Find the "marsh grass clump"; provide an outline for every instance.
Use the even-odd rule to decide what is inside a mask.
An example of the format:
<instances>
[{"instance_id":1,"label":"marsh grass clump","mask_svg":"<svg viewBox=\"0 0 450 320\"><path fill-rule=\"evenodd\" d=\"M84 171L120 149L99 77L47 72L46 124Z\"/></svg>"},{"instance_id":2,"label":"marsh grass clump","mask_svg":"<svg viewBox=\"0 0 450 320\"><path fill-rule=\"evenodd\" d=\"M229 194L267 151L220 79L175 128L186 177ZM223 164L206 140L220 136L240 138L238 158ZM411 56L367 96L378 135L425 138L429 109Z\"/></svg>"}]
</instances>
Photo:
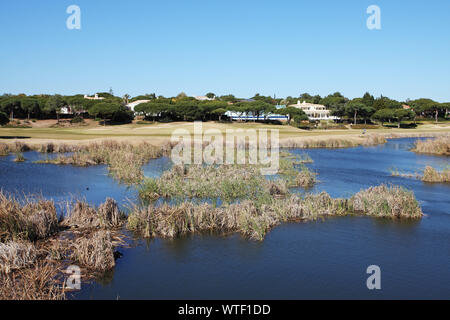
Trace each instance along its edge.
<instances>
[{"instance_id":1,"label":"marsh grass clump","mask_svg":"<svg viewBox=\"0 0 450 320\"><path fill-rule=\"evenodd\" d=\"M269 181L269 182L265 184L266 192L272 196L285 196L289 191L288 186L285 180L276 180L272 181Z\"/></svg>"},{"instance_id":2,"label":"marsh grass clump","mask_svg":"<svg viewBox=\"0 0 450 320\"><path fill-rule=\"evenodd\" d=\"M11 242L3 243L0 242L0 274L8 274L12 271L22 269L34 264L37 258L37 251L34 245L30 243L15 242Z\"/></svg>"},{"instance_id":3,"label":"marsh grass clump","mask_svg":"<svg viewBox=\"0 0 450 320\"><path fill-rule=\"evenodd\" d=\"M78 262L89 269L102 272L110 270L115 267L114 248L110 232L102 230L94 233L91 237L81 238L76 240L72 257L73 260Z\"/></svg>"},{"instance_id":4,"label":"marsh grass clump","mask_svg":"<svg viewBox=\"0 0 450 320\"><path fill-rule=\"evenodd\" d=\"M382 144L385 144L387 141L386 137L382 135L372 134L366 137L362 144L364 146L374 146Z\"/></svg>"},{"instance_id":5,"label":"marsh grass clump","mask_svg":"<svg viewBox=\"0 0 450 320\"><path fill-rule=\"evenodd\" d=\"M49 262L39 262L30 268L16 271L0 277L0 299L5 300L63 300L66 298L64 290L62 287L62 281L58 276L62 273L57 266Z\"/></svg>"},{"instance_id":6,"label":"marsh grass clump","mask_svg":"<svg viewBox=\"0 0 450 320\"><path fill-rule=\"evenodd\" d=\"M279 173L282 179L286 181L288 187L301 187L306 189L314 186L317 182L317 178L316 180L317 173L312 171L302 163L299 163L290 159L285 159L280 159L280 168ZM298 163L300 166L300 170L298 170Z\"/></svg>"},{"instance_id":7,"label":"marsh grass clump","mask_svg":"<svg viewBox=\"0 0 450 320\"><path fill-rule=\"evenodd\" d=\"M24 162L26 160L22 152L16 152L16 156L14 160L14 162Z\"/></svg>"},{"instance_id":8,"label":"marsh grass clump","mask_svg":"<svg viewBox=\"0 0 450 320\"><path fill-rule=\"evenodd\" d=\"M371 187L356 194L350 200L352 211L358 214L379 217L402 218L410 218L414 219L423 217L423 213L419 204L414 195L414 193L401 187L395 186L389 187L385 185L380 185L382 186Z\"/></svg>"},{"instance_id":9,"label":"marsh grass clump","mask_svg":"<svg viewBox=\"0 0 450 320\"><path fill-rule=\"evenodd\" d=\"M223 165L219 166L209 165L193 165L189 166L175 166L170 170L164 172L161 177L157 179L149 178L145 179L139 190L140 198L147 200L154 200L159 198L174 199L191 199L195 198L200 199L216 199L220 198L222 201L229 202L239 199L246 198L255 198L264 194L268 188L264 188L268 182L261 173L258 166L250 165Z\"/></svg>"},{"instance_id":10,"label":"marsh grass clump","mask_svg":"<svg viewBox=\"0 0 450 320\"><path fill-rule=\"evenodd\" d=\"M349 199L335 199L325 192L318 194L307 194L302 197L297 195L287 195L283 198L271 197L267 200L262 202L255 199L249 199L238 202L217 207L207 203L197 204L189 201L172 205L165 203L158 206L151 204L146 207L135 207L128 217L127 228L131 231L147 238L154 237L172 238L191 233L204 232L237 232L251 239L262 241L269 230L280 223L294 221L309 221L332 216L343 216L351 214L356 214L376 217L409 218L421 218L423 214L419 205L412 192L396 187L387 187L383 185L364 190Z\"/></svg>"},{"instance_id":11,"label":"marsh grass clump","mask_svg":"<svg viewBox=\"0 0 450 320\"><path fill-rule=\"evenodd\" d=\"M106 202L100 205L98 209L96 209L90 206L85 202L81 201L77 201L69 211L62 223L63 225L71 227L88 229L92 228L103 229L112 229L121 227L125 218L124 213L120 211L117 202L111 198L107 198Z\"/></svg>"},{"instance_id":12,"label":"marsh grass clump","mask_svg":"<svg viewBox=\"0 0 450 320\"><path fill-rule=\"evenodd\" d=\"M296 174L294 182L295 186L299 186L303 188L310 188L316 184L316 173L309 170L306 166L302 166L301 170Z\"/></svg>"},{"instance_id":13,"label":"marsh grass clump","mask_svg":"<svg viewBox=\"0 0 450 320\"><path fill-rule=\"evenodd\" d=\"M28 145L19 141L16 141L14 144L10 145L10 148L11 152L17 153L20 152L27 152L32 150L32 148Z\"/></svg>"},{"instance_id":14,"label":"marsh grass clump","mask_svg":"<svg viewBox=\"0 0 450 320\"><path fill-rule=\"evenodd\" d=\"M65 152L74 152L70 155L64 156L60 155L55 159L49 159L38 162L40 163L81 166L81 167L104 164L108 166L109 173L116 179L127 184L132 184L141 182L143 177L142 166L150 160L160 157L166 153L168 146L157 147L145 142L135 145L128 143L121 143L113 141L103 141L99 143L91 143L80 147L74 150L66 146L59 146L58 152L62 152L63 147Z\"/></svg>"},{"instance_id":15,"label":"marsh grass clump","mask_svg":"<svg viewBox=\"0 0 450 320\"><path fill-rule=\"evenodd\" d=\"M15 199L0 192L0 299L60 299L65 298L63 283L61 279L62 275L60 268L72 263L78 263L87 268L87 277L94 277L98 274L112 269L115 264L115 247L123 244L123 237L119 232L118 228L122 226L125 217L114 200L108 199L96 209L80 201L73 206L68 217L64 221L58 220L54 202L30 196L20 200Z\"/></svg>"},{"instance_id":16,"label":"marsh grass clump","mask_svg":"<svg viewBox=\"0 0 450 320\"><path fill-rule=\"evenodd\" d=\"M52 143L43 143L45 144L41 144L38 148L40 153L53 153L55 150L55 145Z\"/></svg>"},{"instance_id":17,"label":"marsh grass clump","mask_svg":"<svg viewBox=\"0 0 450 320\"><path fill-rule=\"evenodd\" d=\"M416 141L415 146L412 151L419 153L433 154L440 155L450 156L450 136L442 136L434 139L420 140Z\"/></svg>"},{"instance_id":18,"label":"marsh grass clump","mask_svg":"<svg viewBox=\"0 0 450 320\"><path fill-rule=\"evenodd\" d=\"M357 139L345 138L337 138L315 139L306 140L292 139L285 140L280 142L280 147L285 148L311 149L314 148L347 148L359 146L372 146L380 144L383 144L387 142L386 138L382 135L375 134L371 134Z\"/></svg>"},{"instance_id":19,"label":"marsh grass clump","mask_svg":"<svg viewBox=\"0 0 450 320\"><path fill-rule=\"evenodd\" d=\"M298 220L311 220L321 216L343 214L345 210L345 206L341 204L341 200L337 200L324 193L319 195L308 195L303 199L293 194L286 199L274 199L269 203L260 204L255 201L246 200L221 207L215 207L209 204L195 204L191 202L186 202L173 206L165 204L158 207L151 205L146 208L135 208L128 218L128 229L145 237L156 237L173 238L190 233L210 231L223 232L238 232L247 237L257 240L262 240L268 231L273 227L283 222Z\"/></svg>"},{"instance_id":20,"label":"marsh grass clump","mask_svg":"<svg viewBox=\"0 0 450 320\"><path fill-rule=\"evenodd\" d=\"M173 238L191 233L202 232L238 232L247 237L256 240L263 240L267 232L273 227L283 222L302 220L313 220L321 216L346 214L346 202L340 199L332 199L326 192L318 195L308 195L304 198L292 195L285 199L274 199L270 202L260 204L256 201L246 200L220 207L216 207L206 203L198 204L187 202L176 205L163 204L160 206L150 205L144 208L136 207L128 217L127 229L146 237L154 237Z\"/></svg>"},{"instance_id":21,"label":"marsh grass clump","mask_svg":"<svg viewBox=\"0 0 450 320\"><path fill-rule=\"evenodd\" d=\"M40 239L44 239L58 232L59 228L59 221L53 201L37 200L29 198L24 199L24 204L12 197L0 192L0 241L17 240L24 240L35 241Z\"/></svg>"},{"instance_id":22,"label":"marsh grass clump","mask_svg":"<svg viewBox=\"0 0 450 320\"><path fill-rule=\"evenodd\" d=\"M10 151L9 146L8 148L8 144L4 143L0 143L0 156L5 156L9 155Z\"/></svg>"},{"instance_id":23,"label":"marsh grass clump","mask_svg":"<svg viewBox=\"0 0 450 320\"><path fill-rule=\"evenodd\" d=\"M443 182L450 182L450 168L447 168L440 172L432 167L431 166L427 166L424 170L423 176L422 176L421 180L425 182L431 182L429 183L438 182L436 183Z\"/></svg>"}]
</instances>

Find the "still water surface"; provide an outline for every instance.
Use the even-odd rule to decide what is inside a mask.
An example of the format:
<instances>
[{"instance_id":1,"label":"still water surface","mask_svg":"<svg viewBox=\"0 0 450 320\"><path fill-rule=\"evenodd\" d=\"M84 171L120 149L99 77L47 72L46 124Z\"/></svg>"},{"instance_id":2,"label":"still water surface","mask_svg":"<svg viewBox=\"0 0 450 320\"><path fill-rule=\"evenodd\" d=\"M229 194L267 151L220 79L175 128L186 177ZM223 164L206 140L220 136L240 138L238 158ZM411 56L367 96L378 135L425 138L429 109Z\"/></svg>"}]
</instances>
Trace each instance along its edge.
<instances>
[{"instance_id":1,"label":"still water surface","mask_svg":"<svg viewBox=\"0 0 450 320\"><path fill-rule=\"evenodd\" d=\"M418 180L390 176L390 169L395 168L404 173L420 172L427 164L442 169L450 164L450 158L415 154L409 151L415 139L398 139L379 146L336 149L291 150L294 154L308 153L314 161L309 167L318 172L320 183L314 187L313 192L326 191L334 197L347 197L363 188L384 183L400 185L413 190L426 215L421 221L404 222L357 217L333 218L317 222L284 224L273 229L262 243L249 241L238 235L223 237L211 235L197 235L174 240L136 240L135 246L121 250L123 255L113 272L99 282L85 285L75 298L84 299L306 299L318 298L389 299L433 298L450 299L450 184L426 184ZM88 202L99 205L107 196L118 200L123 206L136 199L136 191L118 184L108 176L106 166L85 168L32 164L43 155L31 152L24 154L28 161L24 163L12 163L14 156L0 158L0 186L5 191L16 193L40 193L45 197L58 201L83 196ZM366 286L366 270L369 265L379 265L382 273L382 291L369 291ZM172 166L168 158L152 160L144 169L146 176L157 176Z\"/></svg>"}]
</instances>

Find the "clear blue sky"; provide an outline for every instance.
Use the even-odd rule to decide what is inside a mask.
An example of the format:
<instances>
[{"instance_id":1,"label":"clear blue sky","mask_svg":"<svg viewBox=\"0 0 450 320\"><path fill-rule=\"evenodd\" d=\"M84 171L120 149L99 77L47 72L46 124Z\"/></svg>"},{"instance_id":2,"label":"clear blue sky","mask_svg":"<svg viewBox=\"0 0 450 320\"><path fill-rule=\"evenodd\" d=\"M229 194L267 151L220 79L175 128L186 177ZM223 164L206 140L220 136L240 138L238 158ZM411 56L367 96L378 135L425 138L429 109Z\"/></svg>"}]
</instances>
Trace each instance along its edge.
<instances>
[{"instance_id":1,"label":"clear blue sky","mask_svg":"<svg viewBox=\"0 0 450 320\"><path fill-rule=\"evenodd\" d=\"M162 1L146 0L113 1L109 0L16 0L0 2L0 33L1 39L0 62L0 93L57 93L66 94L103 92L112 87L115 95L153 93L171 96L183 91L190 95L202 95L210 91L220 95L231 93L241 97L249 97L258 92L265 95L296 96L303 92L324 95L338 90L351 99L368 91L377 96L381 94L398 99L429 97L442 102L450 100L450 0L413 1L397 0L286 1L242 0L166 0ZM371 3L381 7L382 30L371 31L366 28L366 9ZM81 9L82 30L67 30L66 25L66 7L76 3Z\"/></svg>"}]
</instances>

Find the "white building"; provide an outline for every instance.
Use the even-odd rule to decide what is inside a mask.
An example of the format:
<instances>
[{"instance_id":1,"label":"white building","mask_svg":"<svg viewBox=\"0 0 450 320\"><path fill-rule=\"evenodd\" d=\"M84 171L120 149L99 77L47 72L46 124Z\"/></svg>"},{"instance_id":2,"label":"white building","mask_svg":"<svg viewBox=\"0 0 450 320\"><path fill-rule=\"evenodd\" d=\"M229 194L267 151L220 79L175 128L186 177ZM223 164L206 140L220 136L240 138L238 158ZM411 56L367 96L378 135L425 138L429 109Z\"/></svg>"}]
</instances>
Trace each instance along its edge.
<instances>
[{"instance_id":1,"label":"white building","mask_svg":"<svg viewBox=\"0 0 450 320\"><path fill-rule=\"evenodd\" d=\"M132 102L126 105L127 108L134 112L135 111L135 107L141 104L149 102L151 100L139 100Z\"/></svg>"},{"instance_id":2,"label":"white building","mask_svg":"<svg viewBox=\"0 0 450 320\"><path fill-rule=\"evenodd\" d=\"M89 95L84 95L84 99L93 100L104 100L105 98L97 96L99 95L97 94L96 93L94 97L87 96Z\"/></svg>"},{"instance_id":3,"label":"white building","mask_svg":"<svg viewBox=\"0 0 450 320\"><path fill-rule=\"evenodd\" d=\"M306 103L304 100L301 104L299 100L296 104L289 105L289 107L293 107L298 108L304 111L310 120L339 120L339 117L333 116L330 115L331 111L325 108L327 107L318 104Z\"/></svg>"},{"instance_id":4,"label":"white building","mask_svg":"<svg viewBox=\"0 0 450 320\"><path fill-rule=\"evenodd\" d=\"M195 96L194 98L199 101L210 101L214 100L214 98L210 98L206 96Z\"/></svg>"}]
</instances>

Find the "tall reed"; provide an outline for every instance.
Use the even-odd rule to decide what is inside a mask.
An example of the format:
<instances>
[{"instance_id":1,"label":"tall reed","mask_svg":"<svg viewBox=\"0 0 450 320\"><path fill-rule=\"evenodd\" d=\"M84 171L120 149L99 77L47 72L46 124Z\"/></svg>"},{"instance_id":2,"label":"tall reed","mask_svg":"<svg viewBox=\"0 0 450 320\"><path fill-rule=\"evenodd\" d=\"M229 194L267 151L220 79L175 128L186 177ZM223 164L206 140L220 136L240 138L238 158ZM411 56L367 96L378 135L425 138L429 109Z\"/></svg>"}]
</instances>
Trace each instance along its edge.
<instances>
[{"instance_id":1,"label":"tall reed","mask_svg":"<svg viewBox=\"0 0 450 320\"><path fill-rule=\"evenodd\" d=\"M82 147L70 155L61 155L54 159L41 160L40 163L46 163L64 165L87 166L103 164L107 165L110 174L115 178L123 183L132 184L140 182L143 179L142 166L150 160L156 158L160 157L167 152L168 146L157 147L145 142L135 145L128 143L122 143L108 140L97 143L91 143Z\"/></svg>"},{"instance_id":2,"label":"tall reed","mask_svg":"<svg viewBox=\"0 0 450 320\"><path fill-rule=\"evenodd\" d=\"M40 199L36 201L30 198L25 198L24 203L20 203L18 200L11 196L7 196L2 192L0 192L0 241L3 242L10 240L27 240L34 241L40 239L44 239L59 231L59 221L57 215L56 209L53 202Z\"/></svg>"},{"instance_id":3,"label":"tall reed","mask_svg":"<svg viewBox=\"0 0 450 320\"><path fill-rule=\"evenodd\" d=\"M389 187L383 185L363 190L349 199L333 199L325 192L318 194L308 194L303 197L292 195L282 199L272 198L268 203L259 203L254 200L244 200L240 202L217 207L210 204L196 204L192 202L185 202L175 205L163 204L159 206L152 204L146 207L135 207L128 217L128 229L145 237L164 237L171 238L190 233L210 231L229 232L238 232L252 239L262 240L267 232L273 227L283 222L290 221L306 221L328 216L338 216L350 214L357 214L378 217L403 218L420 218L423 214L419 205L412 192L396 187Z\"/></svg>"},{"instance_id":4,"label":"tall reed","mask_svg":"<svg viewBox=\"0 0 450 320\"><path fill-rule=\"evenodd\" d=\"M416 141L415 146L412 151L419 153L434 154L439 155L443 155L450 156L450 135L442 136L434 139L420 140Z\"/></svg>"},{"instance_id":5,"label":"tall reed","mask_svg":"<svg viewBox=\"0 0 450 320\"><path fill-rule=\"evenodd\" d=\"M447 168L440 172L432 167L431 166L427 166L424 170L423 176L422 177L422 181L427 182L433 183L434 182L450 182L450 168Z\"/></svg>"}]
</instances>

